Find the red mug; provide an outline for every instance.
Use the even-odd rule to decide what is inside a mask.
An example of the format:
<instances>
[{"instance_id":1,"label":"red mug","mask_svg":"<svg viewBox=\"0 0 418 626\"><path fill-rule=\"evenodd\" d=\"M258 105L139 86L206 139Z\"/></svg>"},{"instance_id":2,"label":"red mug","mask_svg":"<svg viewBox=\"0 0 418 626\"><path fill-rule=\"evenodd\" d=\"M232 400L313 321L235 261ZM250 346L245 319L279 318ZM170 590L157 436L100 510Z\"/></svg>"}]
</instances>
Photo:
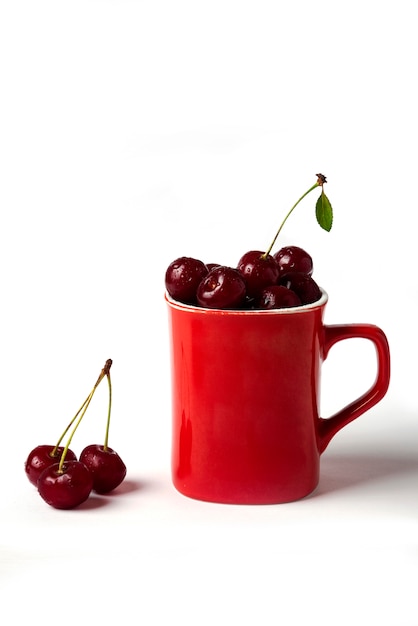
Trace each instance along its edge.
<instances>
[{"instance_id":1,"label":"red mug","mask_svg":"<svg viewBox=\"0 0 418 626\"><path fill-rule=\"evenodd\" d=\"M377 404L386 394L390 378L390 353L386 336L379 327L369 324L324 325L323 318L328 296L323 290L321 299L309 305L273 310L214 310L183 304L173 300L166 294L169 315L171 351L172 395L172 478L175 488L185 496L205 501L235 504L276 504L298 500L310 494L319 482L320 456L336 433L343 427ZM372 341L376 349L377 375L374 384L361 396L329 418L321 418L319 406L321 364L326 359L331 347L338 342L350 338L363 338Z\"/></svg>"}]
</instances>

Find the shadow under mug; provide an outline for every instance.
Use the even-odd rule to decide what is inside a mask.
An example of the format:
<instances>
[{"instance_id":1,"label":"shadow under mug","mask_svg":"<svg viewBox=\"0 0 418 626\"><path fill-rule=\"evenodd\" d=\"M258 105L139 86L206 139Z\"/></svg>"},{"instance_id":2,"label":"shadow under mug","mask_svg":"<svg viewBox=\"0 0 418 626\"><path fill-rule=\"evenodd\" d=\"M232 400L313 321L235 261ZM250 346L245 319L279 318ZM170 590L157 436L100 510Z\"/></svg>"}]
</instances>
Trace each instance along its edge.
<instances>
[{"instance_id":1,"label":"shadow under mug","mask_svg":"<svg viewBox=\"0 0 418 626\"><path fill-rule=\"evenodd\" d=\"M309 305L291 308L267 310L213 310L179 303L164 295L168 306L171 349L172 398L172 478L175 488L184 495L198 500L235 504L275 504L299 500L316 489L319 479L320 456L336 433L343 427L377 404L386 394L390 378L390 353L386 336L380 328L371 324L324 325L323 318L328 296L323 290L321 299ZM376 349L377 373L374 384L362 395L329 418L320 417L320 367L335 343L350 338L362 338L372 341Z\"/></svg>"}]
</instances>

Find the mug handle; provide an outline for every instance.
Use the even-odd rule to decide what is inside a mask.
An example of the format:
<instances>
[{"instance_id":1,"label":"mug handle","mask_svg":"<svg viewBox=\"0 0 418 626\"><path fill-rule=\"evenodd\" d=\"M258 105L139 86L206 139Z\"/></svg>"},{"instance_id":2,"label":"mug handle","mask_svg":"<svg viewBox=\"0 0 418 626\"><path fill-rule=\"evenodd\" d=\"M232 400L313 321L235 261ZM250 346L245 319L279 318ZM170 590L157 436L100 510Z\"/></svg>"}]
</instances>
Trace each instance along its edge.
<instances>
[{"instance_id":1,"label":"mug handle","mask_svg":"<svg viewBox=\"0 0 418 626\"><path fill-rule=\"evenodd\" d=\"M320 454L324 451L335 434L342 428L378 403L384 396L388 390L390 378L390 354L388 342L385 333L375 325L367 324L345 324L343 325L324 325L323 330L322 354L323 360L327 358L330 348L339 341L351 338L363 338L372 341L376 348L377 364L377 375L374 384L362 395L329 418L319 418L318 431L318 444Z\"/></svg>"}]
</instances>

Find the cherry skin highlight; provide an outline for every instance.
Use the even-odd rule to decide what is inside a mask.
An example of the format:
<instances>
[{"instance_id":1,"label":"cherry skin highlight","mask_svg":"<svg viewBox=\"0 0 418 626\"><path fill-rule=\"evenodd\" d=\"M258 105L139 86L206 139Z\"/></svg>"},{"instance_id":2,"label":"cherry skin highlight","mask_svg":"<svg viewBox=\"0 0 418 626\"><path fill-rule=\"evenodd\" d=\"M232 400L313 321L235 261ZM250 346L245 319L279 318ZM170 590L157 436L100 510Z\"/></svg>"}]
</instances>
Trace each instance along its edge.
<instances>
[{"instance_id":1,"label":"cherry skin highlight","mask_svg":"<svg viewBox=\"0 0 418 626\"><path fill-rule=\"evenodd\" d=\"M265 257L263 252L254 250L244 254L239 261L237 268L243 277L246 285L246 289L248 297L258 297L264 288L276 284L279 278L279 268L277 262L271 254Z\"/></svg>"},{"instance_id":2,"label":"cherry skin highlight","mask_svg":"<svg viewBox=\"0 0 418 626\"><path fill-rule=\"evenodd\" d=\"M197 301L200 306L215 309L231 309L240 308L245 301L246 293L246 288L245 283L239 271L233 268L226 266L218 266L211 270L207 276L200 283L197 290Z\"/></svg>"},{"instance_id":3,"label":"cherry skin highlight","mask_svg":"<svg viewBox=\"0 0 418 626\"><path fill-rule=\"evenodd\" d=\"M293 291L282 285L273 285L273 286L265 288L262 292L257 304L257 308L265 310L283 308L289 308L291 307L300 306L302 303L298 295Z\"/></svg>"},{"instance_id":4,"label":"cherry skin highlight","mask_svg":"<svg viewBox=\"0 0 418 626\"><path fill-rule=\"evenodd\" d=\"M282 248L273 255L278 264L281 275L291 272L300 272L311 276L313 272L313 261L311 256L303 249L297 246L287 246Z\"/></svg>"},{"instance_id":5,"label":"cherry skin highlight","mask_svg":"<svg viewBox=\"0 0 418 626\"><path fill-rule=\"evenodd\" d=\"M51 445L39 445L30 452L25 463L25 471L29 480L33 485L37 486L38 479L43 470L59 462L64 448L63 446L58 447ZM76 461L77 458L74 452L70 449L68 449L65 457L67 461ZM55 454L53 455L54 450L56 450Z\"/></svg>"},{"instance_id":6,"label":"cherry skin highlight","mask_svg":"<svg viewBox=\"0 0 418 626\"><path fill-rule=\"evenodd\" d=\"M85 464L92 476L93 480L93 490L101 494L107 493L113 490L122 483L126 475L127 470L126 466L119 455L111 448L96 444L92 444L84 448L80 456L80 461Z\"/></svg>"},{"instance_id":7,"label":"cherry skin highlight","mask_svg":"<svg viewBox=\"0 0 418 626\"><path fill-rule=\"evenodd\" d=\"M180 302L188 304L196 304L196 294L197 288L202 279L208 274L208 268L202 261L189 257L183 256L175 260L168 266L165 276L165 286L168 293L172 298Z\"/></svg>"},{"instance_id":8,"label":"cherry skin highlight","mask_svg":"<svg viewBox=\"0 0 418 626\"><path fill-rule=\"evenodd\" d=\"M79 461L65 461L61 471L59 471L59 463L47 467L40 475L38 481L38 490L40 495L46 503L55 508L60 509L72 509L78 506L88 499L93 487L93 477L85 465Z\"/></svg>"}]
</instances>

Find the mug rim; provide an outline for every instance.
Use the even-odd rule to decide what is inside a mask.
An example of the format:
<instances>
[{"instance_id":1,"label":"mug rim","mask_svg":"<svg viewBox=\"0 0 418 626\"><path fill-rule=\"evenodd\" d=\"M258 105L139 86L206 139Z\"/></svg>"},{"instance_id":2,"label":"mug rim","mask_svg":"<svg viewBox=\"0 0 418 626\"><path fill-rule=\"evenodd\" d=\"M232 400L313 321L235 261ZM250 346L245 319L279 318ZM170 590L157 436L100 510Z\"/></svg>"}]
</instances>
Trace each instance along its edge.
<instances>
[{"instance_id":1,"label":"mug rim","mask_svg":"<svg viewBox=\"0 0 418 626\"><path fill-rule=\"evenodd\" d=\"M196 305L183 303L174 299L165 291L164 297L168 305L175 309L207 315L207 314L246 316L263 315L289 315L307 312L324 307L328 300L328 295L326 291L320 287L321 295L320 299L312 303L297 306L272 309L229 309L207 308Z\"/></svg>"}]
</instances>

